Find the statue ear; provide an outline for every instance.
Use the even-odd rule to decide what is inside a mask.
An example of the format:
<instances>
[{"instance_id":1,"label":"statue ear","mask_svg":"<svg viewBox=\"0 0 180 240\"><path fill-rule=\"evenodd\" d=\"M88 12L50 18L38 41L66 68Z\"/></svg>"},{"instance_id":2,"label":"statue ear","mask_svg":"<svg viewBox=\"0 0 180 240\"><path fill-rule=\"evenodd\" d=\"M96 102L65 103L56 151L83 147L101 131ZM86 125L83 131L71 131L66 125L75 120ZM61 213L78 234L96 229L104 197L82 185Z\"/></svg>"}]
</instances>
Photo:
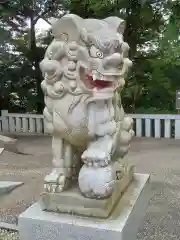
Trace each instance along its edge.
<instances>
[{"instance_id":1,"label":"statue ear","mask_svg":"<svg viewBox=\"0 0 180 240\"><path fill-rule=\"evenodd\" d=\"M108 17L103 20L105 21L111 25L111 26L115 28L117 32L122 34L123 35L125 30L126 24L124 20L120 18L116 17L115 17L111 16L113 17Z\"/></svg>"},{"instance_id":2,"label":"statue ear","mask_svg":"<svg viewBox=\"0 0 180 240\"><path fill-rule=\"evenodd\" d=\"M84 28L83 27L80 33L80 37L83 43L87 44L91 44L93 40L93 39L92 35L88 33L88 31Z\"/></svg>"},{"instance_id":3,"label":"statue ear","mask_svg":"<svg viewBox=\"0 0 180 240\"><path fill-rule=\"evenodd\" d=\"M81 31L80 36L83 42L87 43L88 41L88 34L86 29L84 27Z\"/></svg>"},{"instance_id":4,"label":"statue ear","mask_svg":"<svg viewBox=\"0 0 180 240\"><path fill-rule=\"evenodd\" d=\"M68 42L69 41L76 41L79 39L80 35L80 31L82 23L82 18L76 15L72 14L67 14L60 19L55 22L52 26L52 33L56 39L57 39Z\"/></svg>"}]
</instances>

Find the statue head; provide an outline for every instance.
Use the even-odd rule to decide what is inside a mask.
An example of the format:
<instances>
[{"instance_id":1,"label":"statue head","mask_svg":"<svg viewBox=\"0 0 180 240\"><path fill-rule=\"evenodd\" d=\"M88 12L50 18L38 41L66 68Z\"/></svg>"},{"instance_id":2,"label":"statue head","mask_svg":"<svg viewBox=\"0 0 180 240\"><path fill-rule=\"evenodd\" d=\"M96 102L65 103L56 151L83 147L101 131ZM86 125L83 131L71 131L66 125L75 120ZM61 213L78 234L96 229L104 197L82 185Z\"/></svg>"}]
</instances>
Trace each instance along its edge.
<instances>
[{"instance_id":1,"label":"statue head","mask_svg":"<svg viewBox=\"0 0 180 240\"><path fill-rule=\"evenodd\" d=\"M52 31L54 38L52 45L50 45L45 55L50 61L53 60L60 62L61 69L64 69L64 76L71 80L75 80L77 82L77 86L85 88L94 91L104 91L104 89L110 89L114 91L117 87L123 87L124 83L125 83L124 78L128 70L132 63L127 57L129 48L128 44L123 41L123 35L125 27L125 22L121 19L117 17L109 17L102 20L96 19L85 19L73 14L67 14L56 22L52 27ZM54 68L55 64L53 64Z\"/></svg>"}]
</instances>

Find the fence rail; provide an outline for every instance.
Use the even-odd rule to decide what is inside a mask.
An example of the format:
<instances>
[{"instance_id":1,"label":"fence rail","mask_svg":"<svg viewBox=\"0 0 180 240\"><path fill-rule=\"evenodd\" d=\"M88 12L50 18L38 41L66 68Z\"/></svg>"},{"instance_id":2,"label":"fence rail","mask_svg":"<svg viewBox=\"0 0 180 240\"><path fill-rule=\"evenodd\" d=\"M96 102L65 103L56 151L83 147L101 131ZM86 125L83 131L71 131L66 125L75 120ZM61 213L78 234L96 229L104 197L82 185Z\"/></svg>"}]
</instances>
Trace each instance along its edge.
<instances>
[{"instance_id":1,"label":"fence rail","mask_svg":"<svg viewBox=\"0 0 180 240\"><path fill-rule=\"evenodd\" d=\"M134 129L136 137L143 137L166 138L171 138L180 139L180 115L174 115L166 114L168 115L158 114L127 114L134 119ZM6 110L2 110L0 120L0 131L6 133L4 132L17 133L32 133L43 134L47 132L44 125L44 120L43 115L31 114L24 114L10 113Z\"/></svg>"},{"instance_id":2,"label":"fence rail","mask_svg":"<svg viewBox=\"0 0 180 240\"><path fill-rule=\"evenodd\" d=\"M8 113L8 111L6 110L2 110L1 113L0 123L1 123L0 127L0 131L2 132L21 133L45 133L45 131L43 115L31 114L24 114Z\"/></svg>"},{"instance_id":3,"label":"fence rail","mask_svg":"<svg viewBox=\"0 0 180 240\"><path fill-rule=\"evenodd\" d=\"M175 115L151 114L153 115L145 114L129 114L134 120L134 129L137 137L145 137L164 138L171 138L180 139L180 115Z\"/></svg>"}]
</instances>

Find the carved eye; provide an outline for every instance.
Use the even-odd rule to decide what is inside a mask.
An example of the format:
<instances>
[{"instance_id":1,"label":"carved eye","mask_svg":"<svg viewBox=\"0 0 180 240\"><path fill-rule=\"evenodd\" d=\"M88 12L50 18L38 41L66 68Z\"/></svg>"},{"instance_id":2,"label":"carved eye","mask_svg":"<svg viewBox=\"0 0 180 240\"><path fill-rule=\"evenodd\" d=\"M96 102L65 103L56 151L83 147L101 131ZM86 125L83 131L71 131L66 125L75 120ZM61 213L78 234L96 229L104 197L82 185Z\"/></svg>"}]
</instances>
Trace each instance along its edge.
<instances>
[{"instance_id":1,"label":"carved eye","mask_svg":"<svg viewBox=\"0 0 180 240\"><path fill-rule=\"evenodd\" d=\"M103 52L102 52L93 45L92 45L89 50L89 53L92 58L101 58L102 59L104 57Z\"/></svg>"},{"instance_id":2,"label":"carved eye","mask_svg":"<svg viewBox=\"0 0 180 240\"><path fill-rule=\"evenodd\" d=\"M96 53L96 56L99 58L103 58L103 53L98 50Z\"/></svg>"}]
</instances>

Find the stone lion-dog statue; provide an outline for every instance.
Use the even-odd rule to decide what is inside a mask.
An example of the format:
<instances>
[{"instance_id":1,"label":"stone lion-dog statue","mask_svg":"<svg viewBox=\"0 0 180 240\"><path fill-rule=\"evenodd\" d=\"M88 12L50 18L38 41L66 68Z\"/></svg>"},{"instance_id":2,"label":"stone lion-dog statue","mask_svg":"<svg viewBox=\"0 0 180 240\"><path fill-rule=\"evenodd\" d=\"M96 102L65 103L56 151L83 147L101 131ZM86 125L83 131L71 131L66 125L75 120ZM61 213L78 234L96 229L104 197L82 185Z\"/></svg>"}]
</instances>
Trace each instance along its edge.
<instances>
[{"instance_id":1,"label":"stone lion-dog statue","mask_svg":"<svg viewBox=\"0 0 180 240\"><path fill-rule=\"evenodd\" d=\"M125 116L120 96L121 90L125 84L125 78L132 63L128 57L129 45L123 41L123 35L125 28L125 22L121 19L117 17L108 17L102 20L96 19L85 19L73 14L68 14L55 22L52 27L53 40L47 49L43 60L41 61L40 66L44 79L41 85L44 95L45 102L44 117L45 125L48 132L52 133L52 141L53 169L51 173L45 177L44 182L45 190L50 193L59 193L71 188L75 184L79 186L80 191L84 197L89 198L104 199L112 195L117 176L117 169L120 169L123 160L128 151L130 142L134 134L133 128L133 120L129 117Z\"/></svg>"}]
</instances>

